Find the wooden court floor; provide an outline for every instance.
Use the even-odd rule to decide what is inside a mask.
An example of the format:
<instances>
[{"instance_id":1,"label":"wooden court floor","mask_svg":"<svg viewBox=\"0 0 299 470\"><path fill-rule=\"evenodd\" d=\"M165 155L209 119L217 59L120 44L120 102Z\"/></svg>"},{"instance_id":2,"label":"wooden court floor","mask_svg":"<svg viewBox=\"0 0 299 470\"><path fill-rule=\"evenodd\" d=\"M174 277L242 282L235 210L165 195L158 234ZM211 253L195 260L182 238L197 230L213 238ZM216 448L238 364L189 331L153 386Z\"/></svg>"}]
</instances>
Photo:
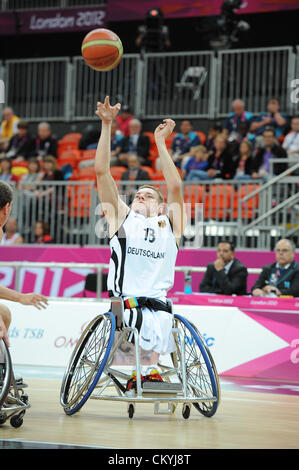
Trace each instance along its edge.
<instances>
[{"instance_id":1,"label":"wooden court floor","mask_svg":"<svg viewBox=\"0 0 299 470\"><path fill-rule=\"evenodd\" d=\"M28 380L27 392L31 406L26 412L23 425L16 430L7 422L0 427L0 440L11 440L78 445L118 449L287 449L299 449L299 395L291 395L243 391L238 389L230 390L222 390L221 402L217 412L212 418L206 418L192 408L189 420L183 419L180 405L172 416L154 415L153 404L137 405L133 420L128 419L126 403L109 402L89 399L80 412L72 416L65 415L59 400L61 381L56 379L35 379Z\"/></svg>"}]
</instances>

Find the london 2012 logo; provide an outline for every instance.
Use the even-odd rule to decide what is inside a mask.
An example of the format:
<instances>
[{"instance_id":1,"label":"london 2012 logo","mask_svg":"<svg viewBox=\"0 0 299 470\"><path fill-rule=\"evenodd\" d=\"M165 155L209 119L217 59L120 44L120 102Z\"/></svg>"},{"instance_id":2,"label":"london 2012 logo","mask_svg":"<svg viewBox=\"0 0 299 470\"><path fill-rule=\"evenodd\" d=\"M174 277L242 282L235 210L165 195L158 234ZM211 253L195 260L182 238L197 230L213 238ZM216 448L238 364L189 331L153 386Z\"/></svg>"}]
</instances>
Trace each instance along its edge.
<instances>
[{"instance_id":1,"label":"london 2012 logo","mask_svg":"<svg viewBox=\"0 0 299 470\"><path fill-rule=\"evenodd\" d=\"M5 88L4 81L2 80L0 80L0 104L3 104L5 101Z\"/></svg>"}]
</instances>

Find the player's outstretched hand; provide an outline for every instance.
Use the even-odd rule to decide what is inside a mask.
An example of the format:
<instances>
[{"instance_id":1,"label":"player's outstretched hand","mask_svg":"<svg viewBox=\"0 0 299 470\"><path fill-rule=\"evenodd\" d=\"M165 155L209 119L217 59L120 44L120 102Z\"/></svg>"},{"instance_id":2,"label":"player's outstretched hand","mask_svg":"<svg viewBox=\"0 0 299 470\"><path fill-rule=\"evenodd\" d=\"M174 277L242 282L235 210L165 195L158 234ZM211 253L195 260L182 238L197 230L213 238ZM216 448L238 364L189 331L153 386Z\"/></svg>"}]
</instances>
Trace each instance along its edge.
<instances>
[{"instance_id":1,"label":"player's outstretched hand","mask_svg":"<svg viewBox=\"0 0 299 470\"><path fill-rule=\"evenodd\" d=\"M162 138L163 139L165 139L171 135L176 124L173 120L168 118L163 120L163 123L159 124L157 128L155 130L154 134L156 141Z\"/></svg>"},{"instance_id":2,"label":"player's outstretched hand","mask_svg":"<svg viewBox=\"0 0 299 470\"><path fill-rule=\"evenodd\" d=\"M30 293L26 294L21 294L20 301L21 304L26 305L32 305L36 307L37 309L41 310L42 308L46 308L48 304L48 301L46 297L42 295L33 293Z\"/></svg>"},{"instance_id":3,"label":"player's outstretched hand","mask_svg":"<svg viewBox=\"0 0 299 470\"><path fill-rule=\"evenodd\" d=\"M107 122L108 123L112 121L117 115L121 107L120 103L115 104L117 105L112 106L110 105L109 96L106 96L104 103L98 102L97 103L97 107L96 114L101 118L103 122Z\"/></svg>"}]
</instances>

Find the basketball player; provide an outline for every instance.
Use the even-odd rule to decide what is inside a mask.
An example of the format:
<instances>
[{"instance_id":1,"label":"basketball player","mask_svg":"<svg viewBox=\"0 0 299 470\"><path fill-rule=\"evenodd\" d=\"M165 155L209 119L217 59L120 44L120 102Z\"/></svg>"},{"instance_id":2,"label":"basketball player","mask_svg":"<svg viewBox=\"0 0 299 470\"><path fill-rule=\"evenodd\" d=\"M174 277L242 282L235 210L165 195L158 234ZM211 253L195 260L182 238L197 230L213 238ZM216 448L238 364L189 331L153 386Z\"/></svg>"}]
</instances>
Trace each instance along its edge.
<instances>
[{"instance_id":1,"label":"basketball player","mask_svg":"<svg viewBox=\"0 0 299 470\"><path fill-rule=\"evenodd\" d=\"M0 285L0 299L3 299L20 303L24 305L32 305L39 309L47 307L47 299L42 295L33 293L23 294L9 288ZM13 192L11 186L5 182L0 181L0 242L3 235L3 228L10 214L13 197ZM7 331L11 321L11 314L9 308L5 305L0 304L0 339L4 338L8 346L9 344ZM0 364L1 362L1 356L0 358Z\"/></svg>"},{"instance_id":2,"label":"basketball player","mask_svg":"<svg viewBox=\"0 0 299 470\"><path fill-rule=\"evenodd\" d=\"M102 120L102 128L95 159L95 168L99 198L108 223L111 253L108 278L108 288L110 296L122 297L124 301L124 321L126 325L138 329L141 348L147 351L154 351L159 354L167 354L175 350L175 346L172 331L172 320L166 300L167 291L172 287L174 279L174 271L179 242L186 223L186 218L181 179L166 147L165 140L173 131L176 122L167 118L156 128L154 135L167 188L168 216L162 194L154 186L140 186L129 208L120 197L110 171L110 133L111 123L120 110L120 104L111 105L107 96L104 103L98 102L96 113Z\"/></svg>"}]
</instances>

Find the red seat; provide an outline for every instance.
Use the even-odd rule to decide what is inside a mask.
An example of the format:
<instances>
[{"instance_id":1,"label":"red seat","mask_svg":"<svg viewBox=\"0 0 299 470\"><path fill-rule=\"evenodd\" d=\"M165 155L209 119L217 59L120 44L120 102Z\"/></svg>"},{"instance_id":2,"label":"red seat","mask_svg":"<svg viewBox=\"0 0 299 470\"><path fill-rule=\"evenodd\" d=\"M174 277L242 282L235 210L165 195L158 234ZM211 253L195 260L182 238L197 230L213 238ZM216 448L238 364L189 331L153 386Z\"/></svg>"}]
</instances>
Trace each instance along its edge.
<instances>
[{"instance_id":1,"label":"red seat","mask_svg":"<svg viewBox=\"0 0 299 470\"><path fill-rule=\"evenodd\" d=\"M82 136L82 134L80 133L67 133L62 137L61 141L66 142L76 142L78 144Z\"/></svg>"},{"instance_id":2,"label":"red seat","mask_svg":"<svg viewBox=\"0 0 299 470\"><path fill-rule=\"evenodd\" d=\"M76 150L77 149L74 149L70 150L66 150L58 157L57 162L59 167L61 168L61 167L66 164L70 164L75 170L77 168L80 158L80 151Z\"/></svg>"},{"instance_id":3,"label":"red seat","mask_svg":"<svg viewBox=\"0 0 299 470\"><path fill-rule=\"evenodd\" d=\"M195 214L196 204L199 204L203 202L203 185L194 184L192 185L186 185L184 191L184 200L185 204L190 205L191 209L191 217L194 218Z\"/></svg>"},{"instance_id":4,"label":"red seat","mask_svg":"<svg viewBox=\"0 0 299 470\"><path fill-rule=\"evenodd\" d=\"M71 186L71 184L68 188L69 212L69 216L74 217L78 217L82 218L85 217L89 217L90 213L91 201L91 187L86 185L78 186Z\"/></svg>"},{"instance_id":5,"label":"red seat","mask_svg":"<svg viewBox=\"0 0 299 470\"><path fill-rule=\"evenodd\" d=\"M152 167L146 166L141 166L140 168L144 170L149 174L149 178L152 180L155 180L155 176L156 174Z\"/></svg>"},{"instance_id":6,"label":"red seat","mask_svg":"<svg viewBox=\"0 0 299 470\"><path fill-rule=\"evenodd\" d=\"M126 167L118 166L113 166L109 168L112 176L115 181L120 181L123 173L128 169Z\"/></svg>"},{"instance_id":7,"label":"red seat","mask_svg":"<svg viewBox=\"0 0 299 470\"><path fill-rule=\"evenodd\" d=\"M201 145L204 145L206 140L206 135L201 131L193 131L199 136Z\"/></svg>"},{"instance_id":8,"label":"red seat","mask_svg":"<svg viewBox=\"0 0 299 470\"><path fill-rule=\"evenodd\" d=\"M233 209L234 197L234 190L231 185L223 184L210 186L209 192L206 192L203 202L204 202L204 217L207 219L213 218L214 219L223 219L229 216Z\"/></svg>"}]
</instances>

